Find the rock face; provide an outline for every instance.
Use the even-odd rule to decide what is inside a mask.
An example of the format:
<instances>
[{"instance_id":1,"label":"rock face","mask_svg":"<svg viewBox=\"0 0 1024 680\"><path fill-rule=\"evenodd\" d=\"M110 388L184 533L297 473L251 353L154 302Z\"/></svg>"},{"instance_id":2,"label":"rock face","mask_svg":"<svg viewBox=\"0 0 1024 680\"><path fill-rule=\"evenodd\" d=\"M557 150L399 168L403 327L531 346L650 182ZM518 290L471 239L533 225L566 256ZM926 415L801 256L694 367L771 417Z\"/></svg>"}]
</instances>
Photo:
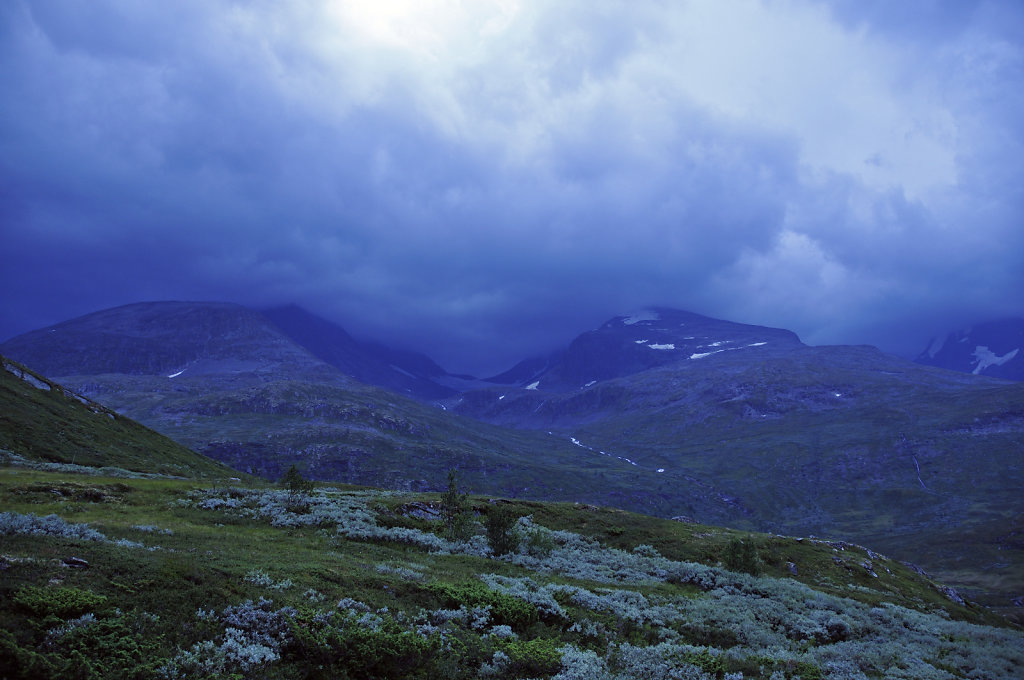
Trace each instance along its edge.
<instances>
[{"instance_id":1,"label":"rock face","mask_svg":"<svg viewBox=\"0 0 1024 680\"><path fill-rule=\"evenodd\" d=\"M989 322L952 332L943 337L933 339L928 348L914 360L918 363L968 373L1024 382L1024 318L1012 318Z\"/></svg>"}]
</instances>

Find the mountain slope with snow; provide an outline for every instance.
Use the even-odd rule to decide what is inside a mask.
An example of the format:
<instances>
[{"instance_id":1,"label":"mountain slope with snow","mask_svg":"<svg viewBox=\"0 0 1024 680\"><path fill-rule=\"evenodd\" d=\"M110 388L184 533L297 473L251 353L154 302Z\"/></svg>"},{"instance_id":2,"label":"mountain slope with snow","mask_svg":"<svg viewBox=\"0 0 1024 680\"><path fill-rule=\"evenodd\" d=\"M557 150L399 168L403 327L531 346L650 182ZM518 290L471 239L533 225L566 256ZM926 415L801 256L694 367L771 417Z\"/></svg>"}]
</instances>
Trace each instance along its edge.
<instances>
[{"instance_id":1,"label":"mountain slope with snow","mask_svg":"<svg viewBox=\"0 0 1024 680\"><path fill-rule=\"evenodd\" d=\"M563 351L553 354L546 361L522 362L516 368L491 381L522 386L535 383L534 389L543 392L564 392L589 387L600 382L683 361L698 361L707 357L726 353L775 352L803 346L797 336L791 331L724 321L684 311L658 307L643 310L629 315L614 317L598 328L581 334Z\"/></svg>"},{"instance_id":2,"label":"mountain slope with snow","mask_svg":"<svg viewBox=\"0 0 1024 680\"><path fill-rule=\"evenodd\" d=\"M985 375L1009 380L1024 381L1024 318L1010 318L980 324L933 339L926 350L914 360L919 363L977 375Z\"/></svg>"}]
</instances>

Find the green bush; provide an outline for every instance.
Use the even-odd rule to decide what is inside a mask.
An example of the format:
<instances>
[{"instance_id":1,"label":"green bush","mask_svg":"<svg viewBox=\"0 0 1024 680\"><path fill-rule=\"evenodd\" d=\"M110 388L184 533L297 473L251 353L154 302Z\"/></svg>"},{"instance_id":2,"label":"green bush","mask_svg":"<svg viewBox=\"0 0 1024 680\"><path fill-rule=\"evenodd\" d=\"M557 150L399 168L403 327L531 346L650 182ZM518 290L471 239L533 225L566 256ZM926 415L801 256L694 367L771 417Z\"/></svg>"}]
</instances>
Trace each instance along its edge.
<instances>
[{"instance_id":1,"label":"green bush","mask_svg":"<svg viewBox=\"0 0 1024 680\"><path fill-rule=\"evenodd\" d=\"M731 571L742 572L757 576L763 572L763 565L758 555L756 548L752 542L735 538L726 546L723 556L723 565Z\"/></svg>"},{"instance_id":2,"label":"green bush","mask_svg":"<svg viewBox=\"0 0 1024 680\"><path fill-rule=\"evenodd\" d=\"M536 607L516 597L490 590L485 584L478 582L470 582L462 584L435 583L427 584L425 588L440 599L446 606L457 607L464 605L468 607L490 605L492 618L496 624L509 626L518 631L523 631L538 620L538 613Z\"/></svg>"},{"instance_id":3,"label":"green bush","mask_svg":"<svg viewBox=\"0 0 1024 680\"><path fill-rule=\"evenodd\" d=\"M424 637L408 630L404 630L390 617L368 624L351 614L347 615L336 612L329 617L298 617L293 623L291 632L293 641L284 652L284 658L298 666L303 678L398 678L422 676L439 651L439 640L436 636Z\"/></svg>"},{"instance_id":4,"label":"green bush","mask_svg":"<svg viewBox=\"0 0 1024 680\"><path fill-rule=\"evenodd\" d=\"M120 618L97 620L88 625L75 628L61 637L58 646L70 663L78 657L88 661L89 672L79 676L91 680L133 680L152 677L159 660L155 655L162 637L139 636ZM71 667L75 667L77 663L71 663Z\"/></svg>"},{"instance_id":5,"label":"green bush","mask_svg":"<svg viewBox=\"0 0 1024 680\"><path fill-rule=\"evenodd\" d=\"M527 530L521 544L525 549L527 555L542 559L549 557L556 547L556 544L550 533L537 526L534 526Z\"/></svg>"},{"instance_id":6,"label":"green bush","mask_svg":"<svg viewBox=\"0 0 1024 680\"><path fill-rule=\"evenodd\" d=\"M19 644L13 634L0 629L0 677L13 679L58 678L73 680L140 680L153 677L160 660L158 651L163 636L145 637L136 634L120 617L93 621L78 625L71 625L49 636L47 642L36 651L29 645Z\"/></svg>"},{"instance_id":7,"label":"green bush","mask_svg":"<svg viewBox=\"0 0 1024 680\"><path fill-rule=\"evenodd\" d=\"M52 615L62 619L68 619L92 612L105 603L107 598L90 591L69 587L49 587L27 586L16 591L13 598L15 604L24 611L37 617L42 618Z\"/></svg>"},{"instance_id":8,"label":"green bush","mask_svg":"<svg viewBox=\"0 0 1024 680\"><path fill-rule=\"evenodd\" d=\"M548 676L557 672L561 666L561 644L557 639L537 638L529 640L511 640L504 644L502 651L509 657L508 664L505 669L508 676L514 678Z\"/></svg>"},{"instance_id":9,"label":"green bush","mask_svg":"<svg viewBox=\"0 0 1024 680\"><path fill-rule=\"evenodd\" d=\"M690 664L699 668L706 673L719 677L726 671L723 656L720 654L713 654L710 650L705 649L698 652L690 652L682 655L682 661Z\"/></svg>"},{"instance_id":10,"label":"green bush","mask_svg":"<svg viewBox=\"0 0 1024 680\"><path fill-rule=\"evenodd\" d=\"M499 504L489 508L486 518L486 528L488 544L495 555L503 555L514 551L518 548L519 538L516 528L517 517L511 508L504 504Z\"/></svg>"}]
</instances>

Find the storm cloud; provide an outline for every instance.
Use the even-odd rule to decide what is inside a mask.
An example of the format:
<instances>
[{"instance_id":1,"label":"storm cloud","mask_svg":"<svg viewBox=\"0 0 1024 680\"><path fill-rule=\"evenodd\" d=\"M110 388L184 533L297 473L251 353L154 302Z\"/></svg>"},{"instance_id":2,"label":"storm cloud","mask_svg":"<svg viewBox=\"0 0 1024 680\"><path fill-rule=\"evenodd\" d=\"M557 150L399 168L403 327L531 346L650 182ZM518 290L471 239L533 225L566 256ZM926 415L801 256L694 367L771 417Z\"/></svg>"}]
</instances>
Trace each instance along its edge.
<instances>
[{"instance_id":1,"label":"storm cloud","mask_svg":"<svg viewBox=\"0 0 1024 680\"><path fill-rule=\"evenodd\" d=\"M3 338L98 309L144 299L229 300L257 307L296 302L363 336L426 352L452 371L498 372L526 354L544 352L613 315L648 305L672 306L731 320L790 328L808 343L870 343L904 355L923 348L930 334L987 318L1024 314L1024 43L1024 8L1017 2L836 2L732 0L728 2L304 1L293 2L12 0L0 6L0 284L4 289L0 333Z\"/></svg>"}]
</instances>

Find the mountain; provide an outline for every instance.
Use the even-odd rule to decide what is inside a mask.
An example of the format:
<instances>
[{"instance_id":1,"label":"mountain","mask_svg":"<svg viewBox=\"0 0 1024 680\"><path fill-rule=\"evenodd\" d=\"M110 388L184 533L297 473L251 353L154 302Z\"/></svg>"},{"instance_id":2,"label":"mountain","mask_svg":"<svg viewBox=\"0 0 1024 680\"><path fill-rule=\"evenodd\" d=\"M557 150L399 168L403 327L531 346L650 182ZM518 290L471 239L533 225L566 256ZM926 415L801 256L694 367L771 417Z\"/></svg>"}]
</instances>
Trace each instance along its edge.
<instances>
[{"instance_id":1,"label":"mountain","mask_svg":"<svg viewBox=\"0 0 1024 680\"><path fill-rule=\"evenodd\" d=\"M914 360L918 363L979 375L985 375L1009 380L1024 381L1024 318L1010 318L980 324L933 339L926 350Z\"/></svg>"},{"instance_id":2,"label":"mountain","mask_svg":"<svg viewBox=\"0 0 1024 680\"><path fill-rule=\"evenodd\" d=\"M378 343L357 341L342 328L295 305L264 310L263 315L272 322L289 338L318 358L362 382L426 400L454 395L457 391L436 381L450 375L427 356L418 353L393 349Z\"/></svg>"},{"instance_id":3,"label":"mountain","mask_svg":"<svg viewBox=\"0 0 1024 680\"><path fill-rule=\"evenodd\" d=\"M774 351L778 349L801 346L799 339L790 331L723 321L688 312L664 308L651 308L626 316L615 317L595 330L581 334L564 350L545 358L523 362L504 374L491 379L492 382L518 385L533 390L558 392L589 387L596 383L687 360L695 360L726 352Z\"/></svg>"},{"instance_id":4,"label":"mountain","mask_svg":"<svg viewBox=\"0 0 1024 680\"><path fill-rule=\"evenodd\" d=\"M564 350L559 350L548 355L528 359L521 361L511 368L497 375L483 380L487 383L524 386L538 381L544 373L558 364L564 356Z\"/></svg>"},{"instance_id":5,"label":"mountain","mask_svg":"<svg viewBox=\"0 0 1024 680\"><path fill-rule=\"evenodd\" d=\"M100 404L82 396L14 361L0 356L0 455L8 465L13 464L70 469L101 468L109 475L120 471L153 473L181 477L216 478L226 479L238 475L233 470L196 453Z\"/></svg>"},{"instance_id":6,"label":"mountain","mask_svg":"<svg viewBox=\"0 0 1024 680\"><path fill-rule=\"evenodd\" d=\"M289 372L315 372L323 368L323 363L297 345L259 313L236 304L213 302L144 302L100 311L12 338L0 345L0 351L48 376L116 374L135 375L156 375L174 378L200 375L281 370Z\"/></svg>"},{"instance_id":7,"label":"mountain","mask_svg":"<svg viewBox=\"0 0 1024 680\"><path fill-rule=\"evenodd\" d=\"M705 517L724 520L734 515L722 493L709 484L677 479L671 489L651 471L624 470L613 461L595 461L568 440L538 431L511 430L472 419L354 379L299 345L267 317L235 304L170 302L130 305L89 315L15 338L1 347L36 361L71 389L168 436L183 445L244 472L276 480L296 462L310 478L420 490L442 489L449 469L458 468L475 487L510 496L549 497L621 505L658 514L692 513L701 506ZM294 308L286 325L325 357L340 361L347 333ZM414 355L406 365L430 370L426 361ZM321 345L314 344L316 328L326 333ZM675 498L683 492L688 500L681 510Z\"/></svg>"},{"instance_id":8,"label":"mountain","mask_svg":"<svg viewBox=\"0 0 1024 680\"><path fill-rule=\"evenodd\" d=\"M728 523L789 534L843 535L906 556L915 555L992 605L1024 594L1024 544L1016 538L1024 528L1024 400L1024 385L918 365L868 347L807 347L787 332L701 320L702 332L685 330L686 313L659 312L615 318L571 343L561 363L533 376L530 384L473 390L445 402L448 409L496 424L555 433L600 460L615 460L622 466L653 471L669 480L683 477L707 482L725 494L737 517ZM657 356L663 363L645 369L642 359ZM650 348L674 344L675 350Z\"/></svg>"},{"instance_id":9,"label":"mountain","mask_svg":"<svg viewBox=\"0 0 1024 680\"><path fill-rule=\"evenodd\" d=\"M920 562L982 603L1003 607L1024 591L1024 498L1024 385L918 365L867 347L807 347L790 331L737 324L666 308L615 318L515 377L514 384L478 385L431 405L353 379L296 343L267 319L240 342L239 358L195 359L212 370L176 375L153 358L135 357L135 363L159 365L159 373L84 373L99 352L83 344L80 366L68 366L69 352L56 352L72 373L60 379L65 385L234 468L275 479L296 462L309 477L410 490L440 490L448 469L457 468L473 490L523 498L569 500L778 533L844 537L886 549L895 556ZM243 364L242 357L291 356L291 362ZM184 354L171 336L153 352ZM81 342L96 337L117 348L106 334L80 335ZM40 345L59 334L44 331L34 336ZM270 345L263 350L248 340L259 335ZM122 318L129 338L141 333ZM142 307L147 324L162 326ZM70 334L74 324L53 327ZM188 331L180 344L194 344Z\"/></svg>"}]
</instances>

